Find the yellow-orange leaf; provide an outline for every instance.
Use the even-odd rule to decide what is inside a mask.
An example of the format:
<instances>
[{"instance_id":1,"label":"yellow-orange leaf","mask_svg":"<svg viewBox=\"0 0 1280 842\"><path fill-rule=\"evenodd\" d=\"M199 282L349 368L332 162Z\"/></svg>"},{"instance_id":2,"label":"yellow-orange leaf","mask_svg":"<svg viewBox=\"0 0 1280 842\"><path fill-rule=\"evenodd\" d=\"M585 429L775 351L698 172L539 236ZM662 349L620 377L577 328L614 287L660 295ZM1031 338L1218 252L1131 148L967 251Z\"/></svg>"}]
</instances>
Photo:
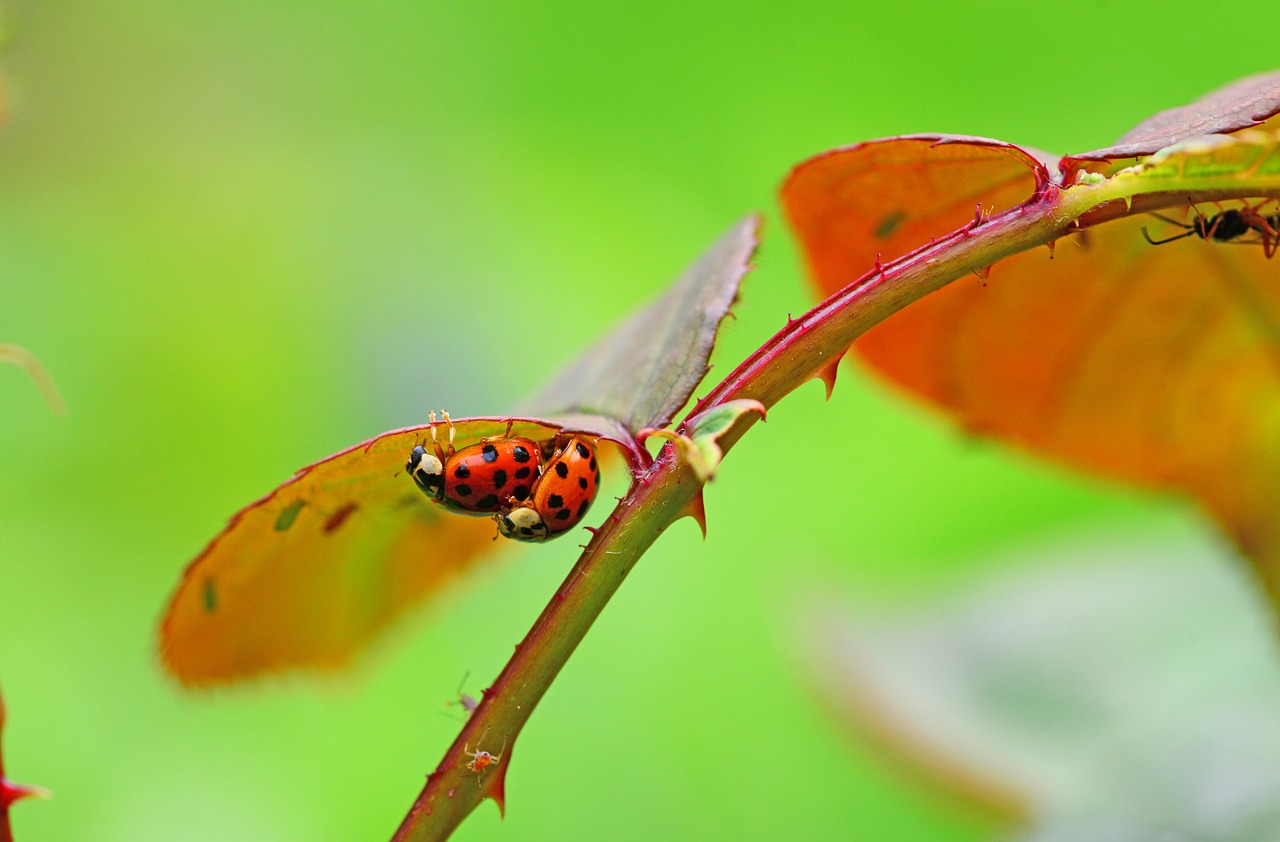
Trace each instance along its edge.
<instances>
[{"instance_id":1,"label":"yellow-orange leaf","mask_svg":"<svg viewBox=\"0 0 1280 842\"><path fill-rule=\"evenodd\" d=\"M489 518L468 517L446 511L428 500L403 470L412 447L430 439L430 425L389 432L309 466L267 496L243 509L188 567L170 603L160 629L160 652L165 667L182 683L196 687L296 668L332 669L347 664L365 643L404 613L495 549L496 526ZM506 420L454 419L458 447L507 433ZM532 422L516 422L510 434L539 440L553 437L559 429Z\"/></svg>"}]
</instances>

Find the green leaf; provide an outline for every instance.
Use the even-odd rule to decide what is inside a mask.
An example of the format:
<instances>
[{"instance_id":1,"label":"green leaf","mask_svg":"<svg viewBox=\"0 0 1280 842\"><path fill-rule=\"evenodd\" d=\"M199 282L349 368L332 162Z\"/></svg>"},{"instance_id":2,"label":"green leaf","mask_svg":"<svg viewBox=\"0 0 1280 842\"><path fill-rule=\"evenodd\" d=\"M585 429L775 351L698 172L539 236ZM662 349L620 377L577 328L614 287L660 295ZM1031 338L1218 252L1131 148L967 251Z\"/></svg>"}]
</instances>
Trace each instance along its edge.
<instances>
[{"instance_id":1,"label":"green leaf","mask_svg":"<svg viewBox=\"0 0 1280 842\"><path fill-rule=\"evenodd\" d=\"M574 427L592 424L587 416L600 416L620 423L633 434L645 428L666 428L707 372L718 327L733 305L757 244L758 216L744 218L720 239L664 295L605 336L559 373L545 388L519 405L514 412L563 420L566 414L576 416Z\"/></svg>"},{"instance_id":2,"label":"green leaf","mask_svg":"<svg viewBox=\"0 0 1280 842\"><path fill-rule=\"evenodd\" d=\"M684 425L688 431L686 435L665 431L653 431L648 435L669 439L675 444L682 458L689 464L698 480L704 483L713 478L724 454L719 442L720 438L732 429L739 420L750 414L757 414L763 419L766 414L766 407L758 401L751 399L739 399L720 404L688 420Z\"/></svg>"}]
</instances>

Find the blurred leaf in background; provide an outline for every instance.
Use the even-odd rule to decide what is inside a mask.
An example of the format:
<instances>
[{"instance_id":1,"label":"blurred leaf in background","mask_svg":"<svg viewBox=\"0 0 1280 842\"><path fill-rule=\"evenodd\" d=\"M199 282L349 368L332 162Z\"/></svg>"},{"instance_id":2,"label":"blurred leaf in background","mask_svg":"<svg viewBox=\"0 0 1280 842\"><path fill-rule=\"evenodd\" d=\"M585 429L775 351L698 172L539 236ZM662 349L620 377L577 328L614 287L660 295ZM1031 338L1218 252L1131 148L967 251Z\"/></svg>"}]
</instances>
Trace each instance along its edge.
<instances>
[{"instance_id":1,"label":"blurred leaf in background","mask_svg":"<svg viewBox=\"0 0 1280 842\"><path fill-rule=\"evenodd\" d=\"M1153 538L1111 536L1018 554L1022 569L927 605L890 611L822 596L807 608L806 632L814 682L829 708L847 724L907 761L909 768L943 788L1008 814L1023 826L1018 838L1048 842L1120 839L1138 842L1178 839L1262 842L1280 834L1280 670L1267 606L1217 546L1184 533Z\"/></svg>"}]
</instances>

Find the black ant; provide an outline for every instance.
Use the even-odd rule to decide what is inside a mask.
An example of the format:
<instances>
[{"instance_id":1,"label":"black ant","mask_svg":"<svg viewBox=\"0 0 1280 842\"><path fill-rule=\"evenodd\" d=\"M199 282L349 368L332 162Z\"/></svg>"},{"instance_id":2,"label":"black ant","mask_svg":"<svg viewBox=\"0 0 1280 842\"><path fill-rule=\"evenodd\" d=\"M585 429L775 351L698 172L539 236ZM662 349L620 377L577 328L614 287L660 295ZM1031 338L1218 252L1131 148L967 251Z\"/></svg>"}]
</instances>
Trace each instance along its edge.
<instances>
[{"instance_id":1,"label":"black ant","mask_svg":"<svg viewBox=\"0 0 1280 842\"><path fill-rule=\"evenodd\" d=\"M1280 244L1280 213L1265 215L1258 213L1257 208L1248 207L1226 210L1208 218L1192 205L1197 217L1192 224L1184 223L1156 213L1149 214L1161 220L1186 230L1186 232L1161 240L1152 240L1145 226L1141 230L1147 242L1153 245L1160 245L1195 235L1205 240L1223 243L1233 241L1253 231L1260 235L1264 256L1271 259Z\"/></svg>"}]
</instances>

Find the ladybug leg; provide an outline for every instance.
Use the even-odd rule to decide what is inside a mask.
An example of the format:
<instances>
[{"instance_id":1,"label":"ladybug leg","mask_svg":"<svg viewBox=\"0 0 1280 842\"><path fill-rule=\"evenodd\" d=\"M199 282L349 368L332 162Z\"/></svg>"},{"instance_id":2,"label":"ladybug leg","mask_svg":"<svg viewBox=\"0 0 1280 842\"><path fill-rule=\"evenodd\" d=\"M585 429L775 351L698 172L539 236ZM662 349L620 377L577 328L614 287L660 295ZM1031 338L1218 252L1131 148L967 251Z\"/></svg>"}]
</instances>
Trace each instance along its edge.
<instances>
[{"instance_id":1,"label":"ladybug leg","mask_svg":"<svg viewBox=\"0 0 1280 842\"><path fill-rule=\"evenodd\" d=\"M439 442L436 431L436 412L432 410L429 414L429 419L431 426L431 436L433 447L435 454L440 461L442 465L447 461L448 456L453 453L452 439L452 435L450 437L450 443L448 455ZM450 432L452 433L452 426L450 423ZM448 420L447 413L444 419Z\"/></svg>"},{"instance_id":2,"label":"ladybug leg","mask_svg":"<svg viewBox=\"0 0 1280 842\"><path fill-rule=\"evenodd\" d=\"M449 451L452 453L454 449L455 429L452 421L448 412L442 409L441 413L444 423L447 425L449 433Z\"/></svg>"}]
</instances>

